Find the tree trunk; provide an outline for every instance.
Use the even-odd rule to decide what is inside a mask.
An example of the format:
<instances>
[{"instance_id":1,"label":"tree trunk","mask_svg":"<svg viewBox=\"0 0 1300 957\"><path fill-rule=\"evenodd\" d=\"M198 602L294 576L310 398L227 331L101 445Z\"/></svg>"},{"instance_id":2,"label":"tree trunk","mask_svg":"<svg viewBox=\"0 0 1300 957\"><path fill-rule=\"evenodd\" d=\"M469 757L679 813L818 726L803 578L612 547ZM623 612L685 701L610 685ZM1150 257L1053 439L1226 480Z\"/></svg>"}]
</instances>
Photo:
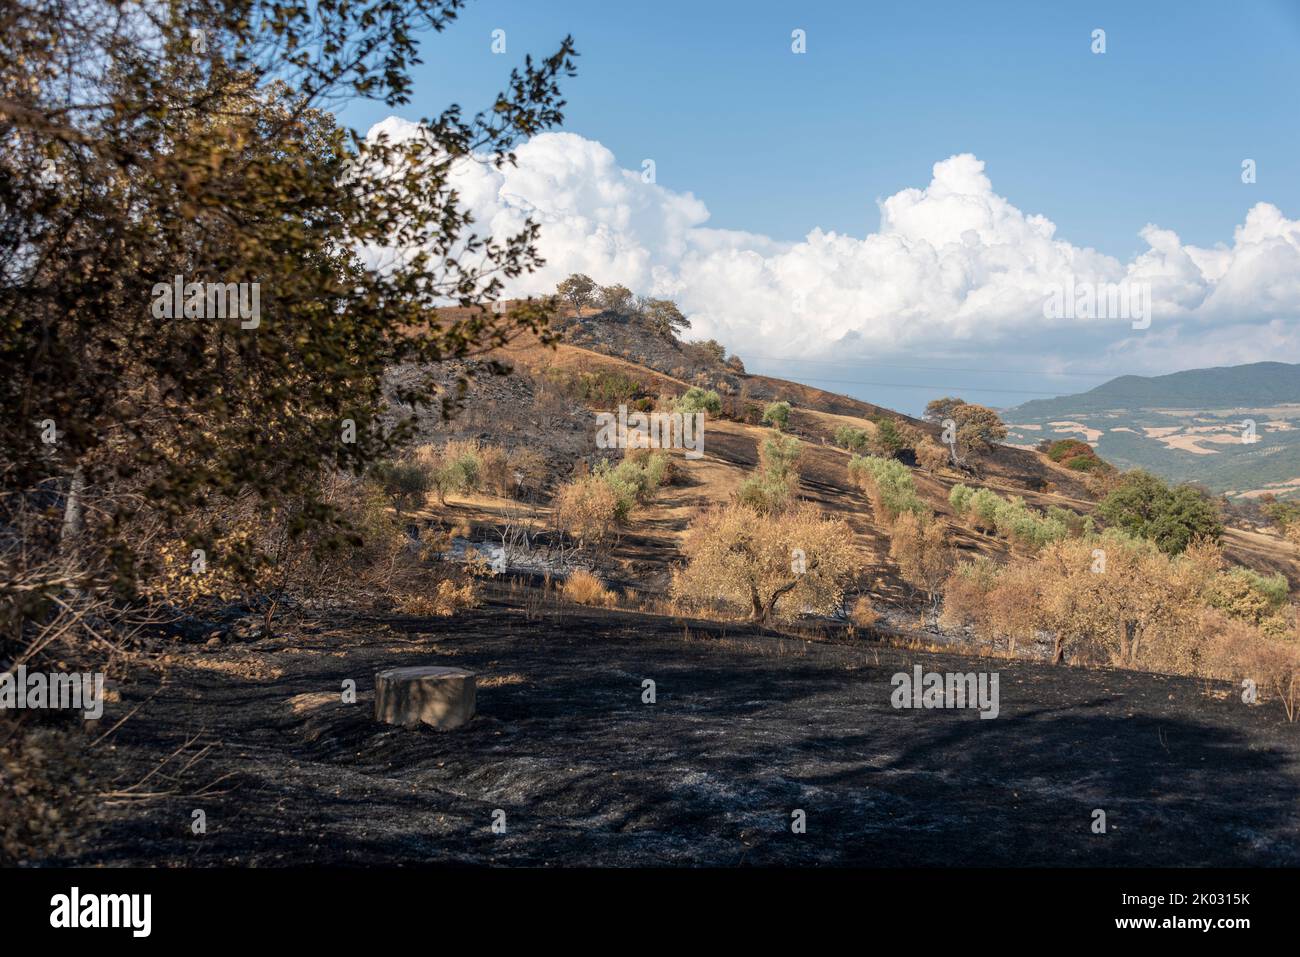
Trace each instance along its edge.
<instances>
[{"instance_id":1,"label":"tree trunk","mask_svg":"<svg viewBox=\"0 0 1300 957\"><path fill-rule=\"evenodd\" d=\"M79 464L74 470L69 483L69 487L66 497L64 514L60 537L60 551L66 557L75 557L78 542L84 529L84 499L85 485L84 472Z\"/></svg>"},{"instance_id":2,"label":"tree trunk","mask_svg":"<svg viewBox=\"0 0 1300 957\"><path fill-rule=\"evenodd\" d=\"M83 468L79 465L74 468L69 482L59 543L59 553L64 572L74 582L67 587L71 595L80 595L80 589L76 583L77 576L81 572L82 558L80 553L84 529L84 514L85 480Z\"/></svg>"},{"instance_id":3,"label":"tree trunk","mask_svg":"<svg viewBox=\"0 0 1300 957\"><path fill-rule=\"evenodd\" d=\"M798 583L798 578L785 584L776 589L766 602L762 602L755 587L751 585L751 594L754 616L753 620L757 623L766 622L771 615L778 600L787 593L796 587ZM815 568L817 563L815 561L808 567Z\"/></svg>"}]
</instances>

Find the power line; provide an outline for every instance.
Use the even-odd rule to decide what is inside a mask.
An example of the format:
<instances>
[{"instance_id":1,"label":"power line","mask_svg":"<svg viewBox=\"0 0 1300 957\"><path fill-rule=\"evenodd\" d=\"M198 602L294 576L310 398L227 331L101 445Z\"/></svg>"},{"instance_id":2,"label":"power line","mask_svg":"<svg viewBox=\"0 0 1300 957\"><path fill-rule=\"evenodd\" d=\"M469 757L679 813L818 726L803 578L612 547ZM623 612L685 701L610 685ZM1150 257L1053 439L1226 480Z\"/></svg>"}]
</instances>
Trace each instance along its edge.
<instances>
[{"instance_id":1,"label":"power line","mask_svg":"<svg viewBox=\"0 0 1300 957\"><path fill-rule=\"evenodd\" d=\"M1116 377L1116 373L1045 372L997 369L979 369L889 364L889 369L907 369L925 371L1027 375L1084 377L1109 379ZM780 362L794 362L808 364L842 366L858 368L872 368L858 363L830 360L802 359L770 356L748 353L748 358Z\"/></svg>"},{"instance_id":2,"label":"power line","mask_svg":"<svg viewBox=\"0 0 1300 957\"><path fill-rule=\"evenodd\" d=\"M889 388L921 389L940 392L997 393L1021 394L1054 397L1062 396L1061 392L1015 389L996 387L968 387L949 385L931 385L876 382L857 380L848 380L818 377L810 377L809 382L818 382L835 384ZM767 375L764 373L755 373L759 375Z\"/></svg>"}]
</instances>

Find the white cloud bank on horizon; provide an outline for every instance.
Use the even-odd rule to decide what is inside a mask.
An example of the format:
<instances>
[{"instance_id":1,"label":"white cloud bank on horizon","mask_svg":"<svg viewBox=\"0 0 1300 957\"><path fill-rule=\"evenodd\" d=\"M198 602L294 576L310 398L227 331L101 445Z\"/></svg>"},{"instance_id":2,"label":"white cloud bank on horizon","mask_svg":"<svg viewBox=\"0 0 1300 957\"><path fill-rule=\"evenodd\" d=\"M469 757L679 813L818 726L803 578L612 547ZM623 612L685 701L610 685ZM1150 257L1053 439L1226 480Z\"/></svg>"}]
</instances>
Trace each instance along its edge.
<instances>
[{"instance_id":1,"label":"white cloud bank on horizon","mask_svg":"<svg viewBox=\"0 0 1300 957\"><path fill-rule=\"evenodd\" d=\"M1139 234L1150 248L1127 263L1058 238L1055 224L1041 215L1026 214L994 192L981 160L963 153L934 164L930 185L903 190L879 202L881 227L862 239L814 228L801 242L778 242L761 235L706 227L710 212L696 196L644 182L639 171L622 169L604 145L572 133L544 133L519 146L516 166L497 170L484 163L461 163L453 180L480 233L500 236L517 232L529 215L542 226L539 248L548 265L506 287L509 296L548 292L569 273L584 272L602 284L621 283L641 294L675 299L692 323L691 337L715 338L742 355L876 360L900 355L1016 355L1032 358L1043 369L1124 367L1124 371L1166 371L1300 356L1300 223L1263 201L1250 208L1229 245L1206 249L1183 244L1173 231L1148 224ZM1070 281L1078 283L1150 282L1152 293L1152 325L1136 331L1126 319L1046 319L1043 304L1048 287ZM370 130L398 140L416 134L416 124L391 116Z\"/></svg>"}]
</instances>

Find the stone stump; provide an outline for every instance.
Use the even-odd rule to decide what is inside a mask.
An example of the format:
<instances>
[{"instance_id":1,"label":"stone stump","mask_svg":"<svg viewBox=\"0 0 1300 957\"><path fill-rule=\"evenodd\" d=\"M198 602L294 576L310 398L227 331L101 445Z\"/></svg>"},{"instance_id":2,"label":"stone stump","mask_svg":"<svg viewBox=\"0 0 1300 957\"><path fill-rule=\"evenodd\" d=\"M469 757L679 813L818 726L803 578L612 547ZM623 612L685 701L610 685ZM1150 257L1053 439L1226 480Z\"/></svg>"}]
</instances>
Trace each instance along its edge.
<instances>
[{"instance_id":1,"label":"stone stump","mask_svg":"<svg viewBox=\"0 0 1300 957\"><path fill-rule=\"evenodd\" d=\"M476 677L474 673L455 667L414 666L384 670L375 675L375 717L378 721L410 728L422 723L441 729L452 729L467 723L475 713L476 695Z\"/></svg>"}]
</instances>

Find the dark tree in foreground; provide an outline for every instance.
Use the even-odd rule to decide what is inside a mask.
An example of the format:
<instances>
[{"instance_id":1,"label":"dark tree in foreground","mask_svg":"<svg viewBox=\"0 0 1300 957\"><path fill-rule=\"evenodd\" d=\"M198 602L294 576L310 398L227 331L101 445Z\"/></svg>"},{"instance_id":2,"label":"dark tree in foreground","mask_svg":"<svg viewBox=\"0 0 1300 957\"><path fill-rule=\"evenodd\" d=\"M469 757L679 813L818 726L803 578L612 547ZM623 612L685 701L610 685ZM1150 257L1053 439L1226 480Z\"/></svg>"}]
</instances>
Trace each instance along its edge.
<instances>
[{"instance_id":1,"label":"dark tree in foreground","mask_svg":"<svg viewBox=\"0 0 1300 957\"><path fill-rule=\"evenodd\" d=\"M535 223L510 236L479 235L451 183L458 163L510 164L516 142L562 122L559 78L574 71L571 39L542 61L526 60L488 109L469 118L453 105L408 140L368 142L337 125L329 109L348 97L407 103L418 34L450 27L464 0L353 0L303 5L273 0L185 0L169 4L16 0L0 11L0 406L0 585L5 629L15 629L75 592L128 585L159 552L140 528L145 515L198 544L224 531L212 511L234 502L286 522L290 537L340 525L319 492L322 473L362 471L406 439L416 407L455 402L428 378L405 381L391 405L380 387L386 367L481 356L527 330L547 336L550 302L528 303L502 315L490 308L507 280L540 267ZM236 546L224 559L253 571L264 558Z\"/></svg>"}]
</instances>

